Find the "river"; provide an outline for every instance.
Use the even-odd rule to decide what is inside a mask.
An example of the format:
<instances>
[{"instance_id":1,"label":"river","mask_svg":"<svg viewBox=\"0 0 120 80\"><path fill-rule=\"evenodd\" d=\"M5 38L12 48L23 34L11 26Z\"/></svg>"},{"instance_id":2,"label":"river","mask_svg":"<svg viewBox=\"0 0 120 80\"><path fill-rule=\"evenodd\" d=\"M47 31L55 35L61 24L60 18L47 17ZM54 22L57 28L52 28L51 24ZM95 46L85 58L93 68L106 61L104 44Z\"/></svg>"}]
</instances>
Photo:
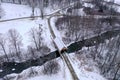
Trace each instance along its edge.
<instances>
[{"instance_id":1,"label":"river","mask_svg":"<svg viewBox=\"0 0 120 80\"><path fill-rule=\"evenodd\" d=\"M56 58L60 57L60 56L57 50L52 52L51 52L47 55L43 57L40 57L34 60L35 59L25 61L25 62L18 63L16 62L4 62L0 67L0 72L1 70L0 74L0 78L3 78L5 75L13 73L19 73L28 68L34 66L40 66L44 64L46 62ZM111 39L113 37L117 37L115 36L120 35L120 30L113 30L111 31L107 31L97 36L91 38L76 42L73 43L68 46L68 50L67 53L71 53L82 49L84 47L89 47L93 46L98 45L101 43L103 43L106 41L104 40Z\"/></svg>"}]
</instances>

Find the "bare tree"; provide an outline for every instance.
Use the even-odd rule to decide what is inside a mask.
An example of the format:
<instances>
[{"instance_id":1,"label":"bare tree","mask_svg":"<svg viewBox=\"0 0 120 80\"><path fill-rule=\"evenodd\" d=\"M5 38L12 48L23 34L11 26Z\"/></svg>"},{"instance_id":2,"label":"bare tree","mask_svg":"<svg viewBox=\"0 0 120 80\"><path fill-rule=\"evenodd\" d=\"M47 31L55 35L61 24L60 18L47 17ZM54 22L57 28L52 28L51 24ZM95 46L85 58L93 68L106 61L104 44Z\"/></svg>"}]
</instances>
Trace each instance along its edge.
<instances>
[{"instance_id":1,"label":"bare tree","mask_svg":"<svg viewBox=\"0 0 120 80\"><path fill-rule=\"evenodd\" d=\"M72 18L68 18L68 20L67 24L64 25L66 26L70 26L66 28L68 29L66 30L68 30L66 34L66 36L71 38L72 40L77 41L79 40L81 36L81 31L80 33L81 26L80 22L77 22L81 19L78 17L79 18L75 17L70 17Z\"/></svg>"},{"instance_id":2,"label":"bare tree","mask_svg":"<svg viewBox=\"0 0 120 80\"><path fill-rule=\"evenodd\" d=\"M37 28L31 28L30 33L29 31L30 35L32 44L33 42L34 44L36 49L39 50L40 49L42 45L41 41L42 39L41 35L42 31L41 27L40 26Z\"/></svg>"},{"instance_id":3,"label":"bare tree","mask_svg":"<svg viewBox=\"0 0 120 80\"><path fill-rule=\"evenodd\" d=\"M58 64L56 60L53 60L49 62L44 65L43 70L42 69L43 74L50 75L58 73L58 72L60 69L59 62Z\"/></svg>"},{"instance_id":4,"label":"bare tree","mask_svg":"<svg viewBox=\"0 0 120 80\"><path fill-rule=\"evenodd\" d=\"M36 29L35 28L31 28L30 33L31 40L34 44L37 50L38 50L38 47L36 37Z\"/></svg>"},{"instance_id":5,"label":"bare tree","mask_svg":"<svg viewBox=\"0 0 120 80\"><path fill-rule=\"evenodd\" d=\"M15 3L15 0L13 0L13 3Z\"/></svg>"},{"instance_id":6,"label":"bare tree","mask_svg":"<svg viewBox=\"0 0 120 80\"><path fill-rule=\"evenodd\" d=\"M6 46L6 40L3 36L3 34L0 34L0 48L4 53L6 57L7 61L9 61L9 59L7 55Z\"/></svg>"},{"instance_id":7,"label":"bare tree","mask_svg":"<svg viewBox=\"0 0 120 80\"><path fill-rule=\"evenodd\" d=\"M18 57L20 60L20 56L22 44L22 36L18 33L20 32L16 32L18 31L14 29L10 29L8 32L8 36L9 44L10 45L12 49L11 49L14 54L15 52Z\"/></svg>"},{"instance_id":8,"label":"bare tree","mask_svg":"<svg viewBox=\"0 0 120 80\"><path fill-rule=\"evenodd\" d=\"M117 80L116 77L117 79L117 75L120 69L120 63L118 63L116 67L116 72L115 72L113 80ZM118 79L119 79L119 78L118 77Z\"/></svg>"},{"instance_id":9,"label":"bare tree","mask_svg":"<svg viewBox=\"0 0 120 80\"><path fill-rule=\"evenodd\" d=\"M1 19L3 15L4 17L4 11L1 6L1 2L0 4L0 17Z\"/></svg>"},{"instance_id":10,"label":"bare tree","mask_svg":"<svg viewBox=\"0 0 120 80\"><path fill-rule=\"evenodd\" d=\"M23 1L25 5L26 4L30 6L31 7L32 7L33 12L34 10L34 9L37 5L36 6L36 1L39 1L37 0L19 0L19 3L23 3Z\"/></svg>"},{"instance_id":11,"label":"bare tree","mask_svg":"<svg viewBox=\"0 0 120 80\"><path fill-rule=\"evenodd\" d=\"M48 7L49 3L49 0L44 0L44 6L47 7Z\"/></svg>"},{"instance_id":12,"label":"bare tree","mask_svg":"<svg viewBox=\"0 0 120 80\"><path fill-rule=\"evenodd\" d=\"M28 5L32 8L32 13L31 17L35 18L34 17L35 8L36 4L35 6L35 0L29 0L27 1Z\"/></svg>"},{"instance_id":13,"label":"bare tree","mask_svg":"<svg viewBox=\"0 0 120 80\"><path fill-rule=\"evenodd\" d=\"M39 7L41 15L42 20L44 17L44 0L39 0Z\"/></svg>"},{"instance_id":14,"label":"bare tree","mask_svg":"<svg viewBox=\"0 0 120 80\"><path fill-rule=\"evenodd\" d=\"M32 8L32 15L34 18L35 6L35 0L31 0Z\"/></svg>"},{"instance_id":15,"label":"bare tree","mask_svg":"<svg viewBox=\"0 0 120 80\"><path fill-rule=\"evenodd\" d=\"M21 4L21 0L18 0L19 4Z\"/></svg>"},{"instance_id":16,"label":"bare tree","mask_svg":"<svg viewBox=\"0 0 120 80\"><path fill-rule=\"evenodd\" d=\"M42 29L40 24L39 23L39 28L37 29L37 33L38 43L39 49L41 47L42 43L41 44L42 36L41 38L42 33Z\"/></svg>"}]
</instances>

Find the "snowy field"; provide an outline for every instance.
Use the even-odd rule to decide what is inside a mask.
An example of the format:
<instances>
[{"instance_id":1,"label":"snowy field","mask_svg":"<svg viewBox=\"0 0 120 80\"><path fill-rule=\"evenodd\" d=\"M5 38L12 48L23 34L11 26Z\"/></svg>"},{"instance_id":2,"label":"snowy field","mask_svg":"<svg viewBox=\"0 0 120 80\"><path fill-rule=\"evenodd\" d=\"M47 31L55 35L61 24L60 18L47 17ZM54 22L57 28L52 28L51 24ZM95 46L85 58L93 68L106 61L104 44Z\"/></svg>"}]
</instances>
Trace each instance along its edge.
<instances>
[{"instance_id":1,"label":"snowy field","mask_svg":"<svg viewBox=\"0 0 120 80\"><path fill-rule=\"evenodd\" d=\"M26 48L27 48L28 45L30 45L30 37L29 32L31 28L35 27L39 27L39 24L43 26L41 26L43 30L42 36L44 39L44 44L46 44L51 48L49 49L54 50L53 46L51 44L51 39L49 30L47 22L47 19L43 19L43 21L41 18L37 18L34 20L27 19L21 20L17 20L13 21L3 22L0 23L0 29L1 27L0 32L0 33L7 34L8 30L11 29L15 29L22 35L23 41L22 40L23 44L23 47ZM23 5L19 5L7 3L2 3L2 7L4 11L4 15L1 20L12 19L14 18L27 17L31 16L32 12L31 14L31 8L27 6ZM37 13L37 8L35 12L36 14L34 15L39 15L39 10Z\"/></svg>"},{"instance_id":2,"label":"snowy field","mask_svg":"<svg viewBox=\"0 0 120 80\"><path fill-rule=\"evenodd\" d=\"M49 42L50 41L51 41L49 30L48 26L47 25L47 21L45 20L38 19L36 20L19 20L15 21L5 22L0 23L0 29L1 27L0 32L0 33L7 34L7 31L10 29L15 29L22 35L23 39L23 44L25 48L29 45L30 45L30 41L31 43L30 38L29 32L31 28L35 27L39 27L39 24L42 24L44 26L41 26L43 30L43 32L42 36L44 37L45 41L45 43L49 44L48 46L50 46Z\"/></svg>"},{"instance_id":3,"label":"snowy field","mask_svg":"<svg viewBox=\"0 0 120 80\"><path fill-rule=\"evenodd\" d=\"M15 18L24 17L31 16L32 12L31 10L33 10L29 7L24 5L19 5L6 3L2 3L1 5L4 11L4 17L3 15L2 19L10 19Z\"/></svg>"}]
</instances>

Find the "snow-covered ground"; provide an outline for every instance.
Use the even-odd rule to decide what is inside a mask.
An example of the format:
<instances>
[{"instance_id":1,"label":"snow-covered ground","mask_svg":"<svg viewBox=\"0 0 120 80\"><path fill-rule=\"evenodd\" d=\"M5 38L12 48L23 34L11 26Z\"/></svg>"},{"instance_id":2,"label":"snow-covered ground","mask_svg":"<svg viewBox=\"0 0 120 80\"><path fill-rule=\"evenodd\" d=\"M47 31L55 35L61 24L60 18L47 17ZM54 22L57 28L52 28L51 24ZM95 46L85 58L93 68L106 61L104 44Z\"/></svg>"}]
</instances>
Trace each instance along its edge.
<instances>
[{"instance_id":1,"label":"snow-covered ground","mask_svg":"<svg viewBox=\"0 0 120 80\"><path fill-rule=\"evenodd\" d=\"M42 66L33 67L25 70L21 73L19 74L12 74L7 76L9 79L11 76L12 80L72 80L72 78L69 70L65 63L61 58L58 58L56 59L60 67L60 68L59 72L55 74L47 75L45 73L45 76L42 72L44 65L47 65L45 64ZM73 53L69 55L68 55L70 62L71 60L72 66L73 66L75 71L77 75L80 80L107 80L102 76L101 76L98 70L94 65L95 65L94 62L91 62L89 61L91 60L87 61L91 63L88 63L92 65L90 65L86 64L86 62L82 57L81 60L77 58L75 54ZM37 74L31 77L29 76L32 68L33 72L35 71Z\"/></svg>"},{"instance_id":2,"label":"snow-covered ground","mask_svg":"<svg viewBox=\"0 0 120 80\"><path fill-rule=\"evenodd\" d=\"M107 1L115 1L115 3L120 4L120 0L104 0ZM81 0L84 1L91 1L89 0Z\"/></svg>"},{"instance_id":3,"label":"snow-covered ground","mask_svg":"<svg viewBox=\"0 0 120 80\"><path fill-rule=\"evenodd\" d=\"M53 50L54 50L53 46L51 46L51 38L47 22L47 19L42 19L38 18L34 20L29 19L19 20L5 22L1 22L0 25L1 30L0 28L0 33L6 34L9 29L15 29L22 35L23 39L23 47L26 48L27 48L28 45L30 45L30 37L29 32L31 28L35 27L39 27L39 24L43 25L41 26L43 30L42 36L44 39L44 43L48 45L52 51ZM7 3L2 3L1 5L4 11L4 15L0 20L12 19L14 18L27 17L31 16L32 12L31 14L31 9L30 7L26 5L27 6L23 5L19 5ZM39 12L36 8L35 15L39 15Z\"/></svg>"},{"instance_id":4,"label":"snow-covered ground","mask_svg":"<svg viewBox=\"0 0 120 80\"><path fill-rule=\"evenodd\" d=\"M110 1L115 1L115 3L120 4L120 0L112 0ZM107 0L105 1L109 1L111 0Z\"/></svg>"},{"instance_id":5,"label":"snow-covered ground","mask_svg":"<svg viewBox=\"0 0 120 80\"><path fill-rule=\"evenodd\" d=\"M118 4L120 5L120 0L111 0L113 1ZM118 12L120 12L120 6L114 6L116 7ZM106 0L109 1L110 1L110 0Z\"/></svg>"},{"instance_id":6,"label":"snow-covered ground","mask_svg":"<svg viewBox=\"0 0 120 80\"><path fill-rule=\"evenodd\" d=\"M19 5L6 3L2 3L1 5L3 10L4 10L4 17L3 15L2 19L9 19L22 17L31 16L32 12L32 9L30 7L23 5Z\"/></svg>"},{"instance_id":7,"label":"snow-covered ground","mask_svg":"<svg viewBox=\"0 0 120 80\"><path fill-rule=\"evenodd\" d=\"M120 0L104 0L106 1L110 2L108 1L113 1L118 4L120 5ZM94 6L88 3L85 3L84 6L91 7L92 7ZM115 6L116 9L117 7L117 11L120 12L120 6ZM84 1L90 1L88 0L81 0Z\"/></svg>"},{"instance_id":8,"label":"snow-covered ground","mask_svg":"<svg viewBox=\"0 0 120 80\"><path fill-rule=\"evenodd\" d=\"M42 36L44 40L44 44L45 44L53 50L54 50L54 47L52 43L51 36L48 26L47 21L47 19L43 19L37 18L39 19L31 20L27 19L23 20L19 20L6 22L1 22L0 25L0 33L1 33L5 34L10 28L15 29L22 35L23 39L24 48L25 48L30 44L29 37L29 30L33 27L39 27L39 24L43 25L41 26L43 30ZM43 66L32 67L33 71L39 72L37 73L39 74L33 77L31 76L28 76L31 70L31 68L25 70L19 74L12 74L7 77L14 76L14 79L11 80L72 80L71 75L67 67L64 63L59 57L58 59L56 59L60 66L60 71L56 74L48 75L44 75L42 72ZM84 60L82 60L81 61L75 57L75 53L71 54L69 58L71 61L72 65L73 65L78 77L79 77L80 80L106 80L100 74L97 68L93 66L95 65L94 64L91 66L92 68L90 71L89 68L84 62ZM30 16L31 14L31 9L28 7L23 5L19 5L7 3L3 3L2 6L4 10L5 14L2 18L3 19L8 19L21 17ZM57 33L58 37L60 37L60 33L57 31L55 27L54 28L55 33ZM54 25L54 23L51 24ZM81 62L83 61L83 63Z\"/></svg>"},{"instance_id":9,"label":"snow-covered ground","mask_svg":"<svg viewBox=\"0 0 120 80\"><path fill-rule=\"evenodd\" d=\"M120 0L115 0L115 3L120 4Z\"/></svg>"}]
</instances>

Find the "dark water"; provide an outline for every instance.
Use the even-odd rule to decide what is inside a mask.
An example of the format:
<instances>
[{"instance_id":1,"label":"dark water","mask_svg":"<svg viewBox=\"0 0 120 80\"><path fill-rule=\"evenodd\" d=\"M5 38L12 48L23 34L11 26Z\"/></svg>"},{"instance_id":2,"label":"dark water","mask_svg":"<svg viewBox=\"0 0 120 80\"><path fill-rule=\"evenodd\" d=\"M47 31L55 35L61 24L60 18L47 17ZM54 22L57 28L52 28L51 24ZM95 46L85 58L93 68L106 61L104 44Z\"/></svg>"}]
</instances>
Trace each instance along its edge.
<instances>
[{"instance_id":1,"label":"dark water","mask_svg":"<svg viewBox=\"0 0 120 80\"><path fill-rule=\"evenodd\" d=\"M114 30L112 31L108 31L100 35L87 39L80 41L74 43L69 45L68 48L68 53L74 52L79 50L83 48L81 47L88 47L97 45L101 43L104 43L105 41L105 40L109 39L118 35L120 35L120 30Z\"/></svg>"},{"instance_id":2,"label":"dark water","mask_svg":"<svg viewBox=\"0 0 120 80\"><path fill-rule=\"evenodd\" d=\"M0 78L1 78L8 74L15 73L19 73L23 71L23 70L28 68L32 66L38 66L42 65L46 62L50 60L54 59L60 56L58 52L59 51L56 51L52 52L49 54L43 57L38 58L34 60L30 60L23 62L19 63L13 62L4 62L1 67L1 69L4 71L0 72ZM104 43L106 39L109 39L118 35L120 35L120 30L114 30L112 31L108 31L98 36L97 36L87 39L73 43L68 46L68 50L67 53L69 53L77 51L81 49L83 48L81 47L88 47L97 45L101 43Z\"/></svg>"},{"instance_id":3,"label":"dark water","mask_svg":"<svg viewBox=\"0 0 120 80\"><path fill-rule=\"evenodd\" d=\"M13 62L5 62L3 63L1 68L2 70L2 72L0 72L0 78L1 78L8 74L15 73L19 73L23 71L23 70L28 68L32 66L40 66L44 64L44 63L48 61L56 58L60 56L58 53L58 51L53 51L55 52L52 52L49 54L43 57L38 58L34 60L32 60L34 59L23 62L19 63Z\"/></svg>"}]
</instances>

